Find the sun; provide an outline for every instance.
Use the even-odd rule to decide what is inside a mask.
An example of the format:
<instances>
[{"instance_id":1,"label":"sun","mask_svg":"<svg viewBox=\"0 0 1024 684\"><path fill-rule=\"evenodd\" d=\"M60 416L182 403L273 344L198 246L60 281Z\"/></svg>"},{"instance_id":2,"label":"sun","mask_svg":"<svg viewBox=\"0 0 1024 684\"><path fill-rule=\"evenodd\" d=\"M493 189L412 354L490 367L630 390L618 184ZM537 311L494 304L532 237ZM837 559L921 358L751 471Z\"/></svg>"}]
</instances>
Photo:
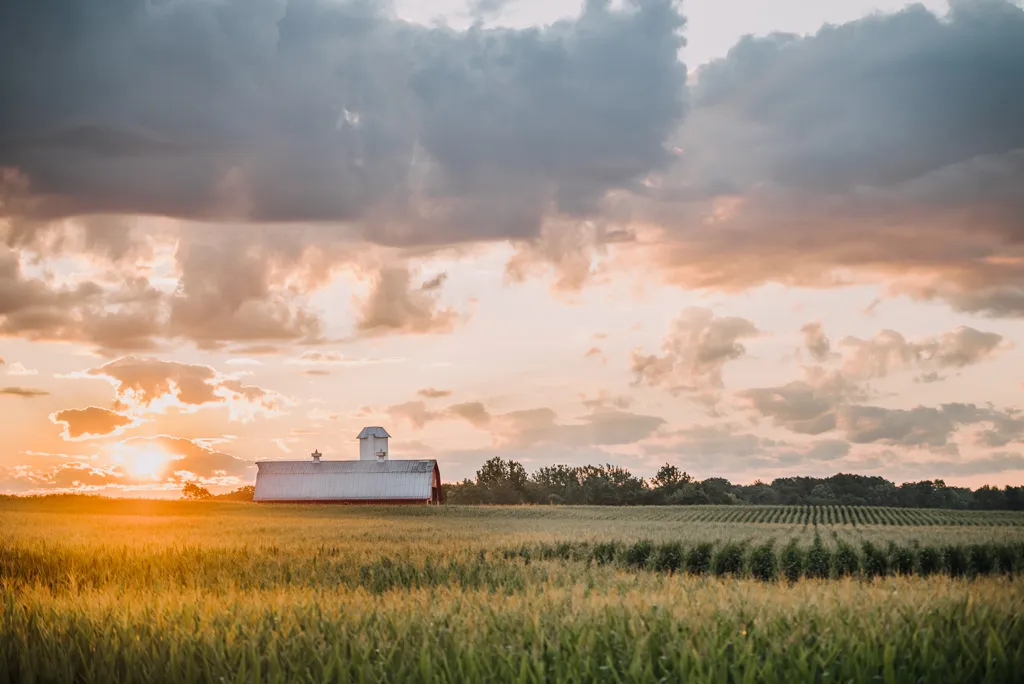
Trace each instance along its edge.
<instances>
[{"instance_id":1,"label":"sun","mask_svg":"<svg viewBox=\"0 0 1024 684\"><path fill-rule=\"evenodd\" d=\"M141 449L134 449L124 457L124 465L127 471L132 475L139 478L158 479L163 472L170 458L166 452L155 448L145 448Z\"/></svg>"}]
</instances>

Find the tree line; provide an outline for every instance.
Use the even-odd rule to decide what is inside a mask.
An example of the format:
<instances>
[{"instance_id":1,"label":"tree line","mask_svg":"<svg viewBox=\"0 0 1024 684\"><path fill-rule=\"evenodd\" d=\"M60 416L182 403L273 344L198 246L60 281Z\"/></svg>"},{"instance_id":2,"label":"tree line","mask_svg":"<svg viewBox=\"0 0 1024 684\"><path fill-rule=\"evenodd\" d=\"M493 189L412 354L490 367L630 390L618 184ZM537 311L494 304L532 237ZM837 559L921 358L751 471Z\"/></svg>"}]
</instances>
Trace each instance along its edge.
<instances>
[{"instance_id":1,"label":"tree line","mask_svg":"<svg viewBox=\"0 0 1024 684\"><path fill-rule=\"evenodd\" d=\"M255 485L246 485L230 492L219 494L213 494L206 488L191 482L186 482L182 488L182 498L193 501L219 500L224 501L253 501Z\"/></svg>"},{"instance_id":2,"label":"tree line","mask_svg":"<svg viewBox=\"0 0 1024 684\"><path fill-rule=\"evenodd\" d=\"M698 480L675 466L666 463L650 480L635 476L628 469L612 465L545 466L530 474L516 461L493 457L478 470L474 479L446 485L446 502L460 504L666 505L718 504L723 505L826 505L877 506L971 510L1024 510L1024 487L982 487L975 489L948 486L940 479L896 484L882 477L850 474L839 474L824 478L806 477L777 478L770 483L758 481L750 485L736 485L723 477Z\"/></svg>"}]
</instances>

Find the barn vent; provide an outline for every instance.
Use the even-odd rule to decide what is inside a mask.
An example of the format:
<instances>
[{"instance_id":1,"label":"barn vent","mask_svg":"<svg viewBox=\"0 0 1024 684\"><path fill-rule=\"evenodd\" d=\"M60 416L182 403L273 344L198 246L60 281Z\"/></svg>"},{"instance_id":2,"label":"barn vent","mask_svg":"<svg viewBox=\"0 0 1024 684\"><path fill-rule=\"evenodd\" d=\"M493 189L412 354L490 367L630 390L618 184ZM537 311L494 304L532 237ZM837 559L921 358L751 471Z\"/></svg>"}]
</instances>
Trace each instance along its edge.
<instances>
[{"instance_id":1,"label":"barn vent","mask_svg":"<svg viewBox=\"0 0 1024 684\"><path fill-rule=\"evenodd\" d=\"M314 463L320 463L322 454L317 450L312 453L312 459Z\"/></svg>"}]
</instances>

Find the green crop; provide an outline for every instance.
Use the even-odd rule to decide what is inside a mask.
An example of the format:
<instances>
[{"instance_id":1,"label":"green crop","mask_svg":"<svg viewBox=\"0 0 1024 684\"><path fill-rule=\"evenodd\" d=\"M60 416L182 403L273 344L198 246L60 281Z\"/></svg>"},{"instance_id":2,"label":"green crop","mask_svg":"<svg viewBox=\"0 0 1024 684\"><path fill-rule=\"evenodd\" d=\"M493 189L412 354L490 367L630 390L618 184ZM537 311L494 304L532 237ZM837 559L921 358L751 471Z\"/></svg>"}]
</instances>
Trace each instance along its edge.
<instances>
[{"instance_id":1,"label":"green crop","mask_svg":"<svg viewBox=\"0 0 1024 684\"><path fill-rule=\"evenodd\" d=\"M975 514L880 509L873 517L851 507L521 508L265 506L241 503L0 501L0 682L644 682L1015 682L1024 670L1024 521L1007 513Z\"/></svg>"}]
</instances>

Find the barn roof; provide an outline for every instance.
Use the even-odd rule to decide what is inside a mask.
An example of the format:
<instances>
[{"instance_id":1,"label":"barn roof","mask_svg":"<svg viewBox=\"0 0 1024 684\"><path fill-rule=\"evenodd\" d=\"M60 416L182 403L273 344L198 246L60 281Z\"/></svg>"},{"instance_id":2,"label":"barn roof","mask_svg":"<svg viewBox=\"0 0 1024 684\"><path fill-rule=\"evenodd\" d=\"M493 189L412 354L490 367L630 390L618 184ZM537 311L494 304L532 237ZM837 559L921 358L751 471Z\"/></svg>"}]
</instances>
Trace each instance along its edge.
<instances>
[{"instance_id":1,"label":"barn roof","mask_svg":"<svg viewBox=\"0 0 1024 684\"><path fill-rule=\"evenodd\" d=\"M257 463L258 468L254 500L261 501L400 500L426 500L431 498L434 472L437 465L435 460L364 461L265 461Z\"/></svg>"},{"instance_id":2,"label":"barn roof","mask_svg":"<svg viewBox=\"0 0 1024 684\"><path fill-rule=\"evenodd\" d=\"M363 439L372 436L376 438L390 438L390 436L383 427L375 426L364 427L357 437L357 439Z\"/></svg>"}]
</instances>

